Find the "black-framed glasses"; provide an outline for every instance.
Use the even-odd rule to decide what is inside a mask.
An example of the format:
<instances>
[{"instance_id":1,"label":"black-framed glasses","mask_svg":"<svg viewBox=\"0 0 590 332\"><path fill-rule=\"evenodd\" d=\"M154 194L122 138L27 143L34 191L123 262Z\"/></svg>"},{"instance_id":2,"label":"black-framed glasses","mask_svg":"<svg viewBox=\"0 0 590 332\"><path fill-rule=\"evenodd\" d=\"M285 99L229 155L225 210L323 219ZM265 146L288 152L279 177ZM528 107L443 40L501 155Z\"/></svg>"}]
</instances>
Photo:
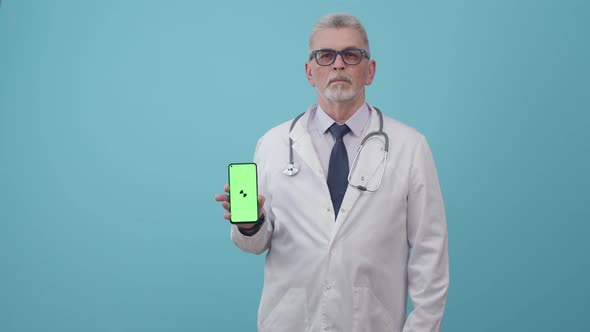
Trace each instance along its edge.
<instances>
[{"instance_id":1,"label":"black-framed glasses","mask_svg":"<svg viewBox=\"0 0 590 332\"><path fill-rule=\"evenodd\" d=\"M367 51L363 49L355 48L349 48L339 51L331 49L321 49L312 51L310 55L309 60L315 58L318 65L323 66L327 66L332 65L335 61L337 56L340 55L344 63L350 65L355 65L359 64L363 60L363 56L370 60L370 57Z\"/></svg>"}]
</instances>

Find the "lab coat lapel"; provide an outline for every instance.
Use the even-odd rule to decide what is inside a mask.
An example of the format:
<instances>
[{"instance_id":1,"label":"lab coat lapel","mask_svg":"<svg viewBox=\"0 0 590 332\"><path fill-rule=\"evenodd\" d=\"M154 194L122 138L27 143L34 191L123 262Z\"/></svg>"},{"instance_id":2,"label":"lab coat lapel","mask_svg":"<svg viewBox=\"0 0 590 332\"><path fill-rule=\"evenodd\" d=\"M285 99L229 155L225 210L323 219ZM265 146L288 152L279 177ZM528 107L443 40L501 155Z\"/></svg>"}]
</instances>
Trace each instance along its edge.
<instances>
[{"instance_id":1,"label":"lab coat lapel","mask_svg":"<svg viewBox=\"0 0 590 332\"><path fill-rule=\"evenodd\" d=\"M311 137L307 129L308 125L310 111L308 110L297 122L288 136L293 140L293 152L298 156L294 156L294 160L307 164L315 175L322 177L322 167L312 142ZM325 176L323 176L323 177L325 181Z\"/></svg>"},{"instance_id":2,"label":"lab coat lapel","mask_svg":"<svg viewBox=\"0 0 590 332\"><path fill-rule=\"evenodd\" d=\"M383 151L380 149L368 149L364 148L363 152L356 169L352 174L351 183L356 184L360 182L356 182L361 176L365 176L367 182L372 182L369 180L380 177L380 173L374 171L374 168L383 157ZM361 195L369 195L373 193L369 192L363 191L349 185L344 196L340 211L336 220L336 226L333 233L332 240L333 241L340 228L345 226L349 222L347 218L351 210ZM374 109L371 109L371 118L369 127L367 131L365 131L365 136L370 133L379 130L380 123L378 115ZM351 163L357 152L355 150L354 154L350 155ZM371 172L367 169L372 167Z\"/></svg>"}]
</instances>

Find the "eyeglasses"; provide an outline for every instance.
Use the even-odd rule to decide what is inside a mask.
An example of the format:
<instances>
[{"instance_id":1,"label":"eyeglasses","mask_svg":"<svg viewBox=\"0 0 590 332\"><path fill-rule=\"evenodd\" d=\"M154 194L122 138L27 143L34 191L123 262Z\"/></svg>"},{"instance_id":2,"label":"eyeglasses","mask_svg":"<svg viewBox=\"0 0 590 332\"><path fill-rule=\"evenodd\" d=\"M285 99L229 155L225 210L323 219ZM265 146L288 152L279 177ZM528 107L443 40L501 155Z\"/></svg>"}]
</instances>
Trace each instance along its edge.
<instances>
[{"instance_id":1,"label":"eyeglasses","mask_svg":"<svg viewBox=\"0 0 590 332\"><path fill-rule=\"evenodd\" d=\"M313 59L315 57L316 62L321 66L327 66L332 65L335 61L337 56L340 55L344 63L350 65L355 65L359 64L363 60L363 56L370 60L370 57L367 51L363 49L353 48L348 48L343 50L338 51L331 49L321 49L313 51L310 55L309 60Z\"/></svg>"}]
</instances>

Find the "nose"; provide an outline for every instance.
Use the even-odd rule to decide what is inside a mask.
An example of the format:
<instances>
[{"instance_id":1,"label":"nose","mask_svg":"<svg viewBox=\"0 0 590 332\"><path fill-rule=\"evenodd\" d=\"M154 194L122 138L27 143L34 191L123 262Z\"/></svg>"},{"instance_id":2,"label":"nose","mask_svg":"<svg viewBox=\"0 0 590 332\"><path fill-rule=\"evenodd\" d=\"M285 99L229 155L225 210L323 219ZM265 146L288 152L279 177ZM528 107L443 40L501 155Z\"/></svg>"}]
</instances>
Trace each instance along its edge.
<instances>
[{"instance_id":1,"label":"nose","mask_svg":"<svg viewBox=\"0 0 590 332\"><path fill-rule=\"evenodd\" d=\"M332 65L334 70L342 70L344 69L346 65L342 57L344 56L340 53L341 54L337 54L334 62Z\"/></svg>"}]
</instances>

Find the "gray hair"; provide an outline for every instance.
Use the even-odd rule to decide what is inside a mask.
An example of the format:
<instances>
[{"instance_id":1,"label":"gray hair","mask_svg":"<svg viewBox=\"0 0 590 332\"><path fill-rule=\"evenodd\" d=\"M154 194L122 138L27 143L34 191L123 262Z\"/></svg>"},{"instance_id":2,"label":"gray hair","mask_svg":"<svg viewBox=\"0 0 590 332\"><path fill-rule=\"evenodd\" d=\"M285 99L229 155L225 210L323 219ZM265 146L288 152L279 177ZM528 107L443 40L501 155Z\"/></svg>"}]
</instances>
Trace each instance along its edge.
<instances>
[{"instance_id":1,"label":"gray hair","mask_svg":"<svg viewBox=\"0 0 590 332\"><path fill-rule=\"evenodd\" d=\"M367 51L369 51L369 43L366 31L363 26L359 19L349 14L345 13L331 13L320 18L317 22L312 29L310 36L309 43L310 49L315 36L319 31L330 28L351 28L359 32L367 48Z\"/></svg>"}]
</instances>

